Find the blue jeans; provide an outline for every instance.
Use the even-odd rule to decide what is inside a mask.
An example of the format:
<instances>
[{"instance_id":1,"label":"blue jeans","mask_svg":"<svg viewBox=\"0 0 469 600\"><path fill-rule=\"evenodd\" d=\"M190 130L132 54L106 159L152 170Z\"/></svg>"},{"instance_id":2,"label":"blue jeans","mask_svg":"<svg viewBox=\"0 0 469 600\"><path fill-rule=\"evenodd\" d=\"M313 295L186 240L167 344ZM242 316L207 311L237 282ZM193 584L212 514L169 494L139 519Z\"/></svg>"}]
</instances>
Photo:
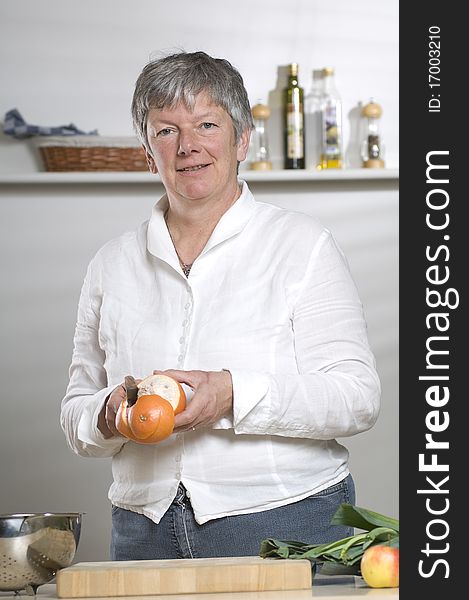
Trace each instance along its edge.
<instances>
[{"instance_id":1,"label":"blue jeans","mask_svg":"<svg viewBox=\"0 0 469 600\"><path fill-rule=\"evenodd\" d=\"M353 528L337 525L330 525L331 518L341 503L355 504L355 489L352 476L348 475L344 480L316 494L294 503L274 509L243 515L228 516L209 521L201 525L196 522L190 502L184 486L180 485L176 496L158 525L147 517L112 505L111 560L134 560L250 556L258 556L262 539L294 540L310 544L326 543L354 534Z\"/></svg>"}]
</instances>

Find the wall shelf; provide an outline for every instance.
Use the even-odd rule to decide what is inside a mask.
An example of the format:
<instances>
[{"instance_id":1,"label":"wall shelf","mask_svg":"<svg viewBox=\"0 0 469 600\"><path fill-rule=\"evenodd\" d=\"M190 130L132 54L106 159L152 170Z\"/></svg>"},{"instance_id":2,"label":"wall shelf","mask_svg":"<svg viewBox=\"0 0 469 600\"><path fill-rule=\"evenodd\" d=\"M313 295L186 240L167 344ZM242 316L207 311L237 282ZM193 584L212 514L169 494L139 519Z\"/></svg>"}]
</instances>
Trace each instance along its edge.
<instances>
[{"instance_id":1,"label":"wall shelf","mask_svg":"<svg viewBox=\"0 0 469 600\"><path fill-rule=\"evenodd\" d=\"M33 185L43 184L47 185L62 184L150 184L161 183L159 177L146 172L34 172L30 173L20 173L0 174L0 185ZM239 177L249 182L307 182L382 180L399 180L399 169L345 169L324 171L302 170L295 171L279 170L274 170L266 172L241 170Z\"/></svg>"}]
</instances>

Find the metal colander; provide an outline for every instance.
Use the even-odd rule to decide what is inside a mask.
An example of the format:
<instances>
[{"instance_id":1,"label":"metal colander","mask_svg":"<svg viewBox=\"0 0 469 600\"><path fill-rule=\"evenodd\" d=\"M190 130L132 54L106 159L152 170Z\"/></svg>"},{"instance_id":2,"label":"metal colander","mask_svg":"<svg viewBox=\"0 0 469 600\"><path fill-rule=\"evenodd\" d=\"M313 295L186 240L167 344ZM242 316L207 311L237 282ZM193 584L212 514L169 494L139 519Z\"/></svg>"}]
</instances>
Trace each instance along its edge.
<instances>
[{"instance_id":1,"label":"metal colander","mask_svg":"<svg viewBox=\"0 0 469 600\"><path fill-rule=\"evenodd\" d=\"M29 514L20 514L0 515L0 591L12 591L16 592L23 590L30 594L35 594L38 586L46 583L52 580L58 570L71 565L78 545L81 528L82 513L31 513Z\"/></svg>"}]
</instances>

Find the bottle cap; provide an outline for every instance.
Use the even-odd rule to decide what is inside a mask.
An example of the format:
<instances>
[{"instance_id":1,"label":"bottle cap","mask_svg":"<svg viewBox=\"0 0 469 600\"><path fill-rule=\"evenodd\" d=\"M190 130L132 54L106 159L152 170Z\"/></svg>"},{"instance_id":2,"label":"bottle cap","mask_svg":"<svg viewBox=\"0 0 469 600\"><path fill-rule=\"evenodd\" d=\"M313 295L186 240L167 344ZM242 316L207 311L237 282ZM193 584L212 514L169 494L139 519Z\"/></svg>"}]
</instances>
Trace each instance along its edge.
<instances>
[{"instance_id":1,"label":"bottle cap","mask_svg":"<svg viewBox=\"0 0 469 600\"><path fill-rule=\"evenodd\" d=\"M289 71L289 75L293 76L297 76L299 68L298 67L298 63L290 63L288 71Z\"/></svg>"},{"instance_id":2,"label":"bottle cap","mask_svg":"<svg viewBox=\"0 0 469 600\"><path fill-rule=\"evenodd\" d=\"M369 103L364 106L362 110L362 114L364 117L371 118L377 118L381 117L382 113L382 109L380 105L374 101L370 101Z\"/></svg>"},{"instance_id":3,"label":"bottle cap","mask_svg":"<svg viewBox=\"0 0 469 600\"><path fill-rule=\"evenodd\" d=\"M270 108L266 105L261 103L257 103L259 104L254 105L251 110L253 118L256 119L268 119L270 116Z\"/></svg>"},{"instance_id":4,"label":"bottle cap","mask_svg":"<svg viewBox=\"0 0 469 600\"><path fill-rule=\"evenodd\" d=\"M334 71L334 67L327 66L329 67L323 67L323 75L325 76L329 76L334 75L335 69Z\"/></svg>"}]
</instances>

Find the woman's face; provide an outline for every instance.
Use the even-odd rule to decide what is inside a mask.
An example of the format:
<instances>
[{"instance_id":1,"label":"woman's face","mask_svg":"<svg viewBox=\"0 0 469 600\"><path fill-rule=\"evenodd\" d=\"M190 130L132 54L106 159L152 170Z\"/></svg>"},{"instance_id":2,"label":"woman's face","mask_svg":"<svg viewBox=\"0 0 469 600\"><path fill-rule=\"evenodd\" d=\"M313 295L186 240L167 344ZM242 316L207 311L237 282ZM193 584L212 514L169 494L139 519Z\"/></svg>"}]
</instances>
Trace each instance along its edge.
<instances>
[{"instance_id":1,"label":"woman's face","mask_svg":"<svg viewBox=\"0 0 469 600\"><path fill-rule=\"evenodd\" d=\"M223 108L214 104L206 94L202 93L197 96L192 112L181 103L173 109L151 109L148 114L147 127L147 134L151 152L146 151L150 171L159 174L170 198L177 196L182 199L191 200L211 199L218 200L233 193L237 188L237 162L246 159L249 142L249 131L244 132L239 142L235 144L235 133L231 117Z\"/></svg>"}]
</instances>

